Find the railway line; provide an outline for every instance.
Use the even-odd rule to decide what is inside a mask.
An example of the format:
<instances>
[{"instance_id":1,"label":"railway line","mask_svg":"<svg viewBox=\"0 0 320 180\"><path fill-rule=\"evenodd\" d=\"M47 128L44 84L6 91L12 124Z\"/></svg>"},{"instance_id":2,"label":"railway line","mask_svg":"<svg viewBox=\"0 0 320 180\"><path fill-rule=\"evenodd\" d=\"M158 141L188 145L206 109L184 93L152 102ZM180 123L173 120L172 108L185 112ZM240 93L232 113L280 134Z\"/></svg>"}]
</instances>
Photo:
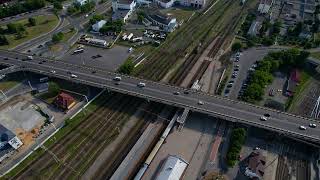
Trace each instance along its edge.
<instances>
[{"instance_id":1,"label":"railway line","mask_svg":"<svg viewBox=\"0 0 320 180\"><path fill-rule=\"evenodd\" d=\"M12 179L25 179L31 176L33 177L37 177L41 174L47 177L57 176L57 172L61 169L69 170L67 172L77 172L70 162L66 161L73 157L71 149L74 152L80 150L85 147L82 143L88 143L85 141L94 142L100 142L99 140L93 141L92 137L96 136L97 132L101 132L96 130L100 128L102 124L107 123L101 119L109 120L107 118L111 117L114 113L122 113L121 109L128 108L126 97L118 95L103 103L103 108L99 108L96 112L92 112L91 114L66 136L62 139L49 148L50 152L54 153L57 158L58 156L58 162L52 157L51 153L46 153L42 156L29 164L31 165ZM90 133L85 131L91 129ZM49 171L49 173L44 173L45 171ZM102 137L106 137L101 134L100 135ZM117 107L119 108L112 108Z\"/></svg>"},{"instance_id":2,"label":"railway line","mask_svg":"<svg viewBox=\"0 0 320 180\"><path fill-rule=\"evenodd\" d=\"M199 40L203 38L207 31L213 28L216 22L222 15L225 9L229 8L235 2L229 1L220 2L206 14L194 16L193 20L188 24L184 26L171 38L169 37L168 41L164 45L160 46L158 52L154 53L146 58L149 60L144 63L144 68L137 74L141 77L154 80L160 80L167 72L168 68L170 68L176 63L179 58L184 58L186 51L192 43L194 44L198 44ZM187 37L189 38L181 38L181 36ZM168 47L162 47L167 45L169 43Z\"/></svg>"},{"instance_id":3,"label":"railway line","mask_svg":"<svg viewBox=\"0 0 320 180\"><path fill-rule=\"evenodd\" d=\"M147 107L147 111L151 113L144 113L143 117L138 122L127 136L117 148L118 151L113 154L114 155L104 163L97 172L93 178L96 179L109 179L113 174L129 152L134 145L147 127L150 123L149 119L155 119L158 113L159 114L164 107L165 106L157 103L152 103Z\"/></svg>"}]
</instances>

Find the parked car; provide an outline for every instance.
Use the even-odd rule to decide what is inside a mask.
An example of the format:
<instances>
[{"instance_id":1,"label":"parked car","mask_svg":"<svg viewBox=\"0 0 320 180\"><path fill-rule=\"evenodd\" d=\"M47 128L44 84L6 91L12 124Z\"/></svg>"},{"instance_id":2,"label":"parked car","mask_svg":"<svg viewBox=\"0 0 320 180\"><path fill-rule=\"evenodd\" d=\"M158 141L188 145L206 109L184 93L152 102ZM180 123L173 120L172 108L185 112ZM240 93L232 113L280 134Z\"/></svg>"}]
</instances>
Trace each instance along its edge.
<instances>
[{"instance_id":1,"label":"parked car","mask_svg":"<svg viewBox=\"0 0 320 180\"><path fill-rule=\"evenodd\" d=\"M311 123L310 122L309 127L314 128L318 127L317 126L315 123Z\"/></svg>"},{"instance_id":2,"label":"parked car","mask_svg":"<svg viewBox=\"0 0 320 180\"><path fill-rule=\"evenodd\" d=\"M136 85L139 87L141 87L141 88L146 86L146 84L141 82L140 82Z\"/></svg>"},{"instance_id":3,"label":"parked car","mask_svg":"<svg viewBox=\"0 0 320 180\"><path fill-rule=\"evenodd\" d=\"M273 88L271 90L270 88L269 95L270 96L274 96L275 92Z\"/></svg>"},{"instance_id":4,"label":"parked car","mask_svg":"<svg viewBox=\"0 0 320 180\"><path fill-rule=\"evenodd\" d=\"M306 127L304 126L299 126L299 129L302 130L306 130Z\"/></svg>"}]
</instances>

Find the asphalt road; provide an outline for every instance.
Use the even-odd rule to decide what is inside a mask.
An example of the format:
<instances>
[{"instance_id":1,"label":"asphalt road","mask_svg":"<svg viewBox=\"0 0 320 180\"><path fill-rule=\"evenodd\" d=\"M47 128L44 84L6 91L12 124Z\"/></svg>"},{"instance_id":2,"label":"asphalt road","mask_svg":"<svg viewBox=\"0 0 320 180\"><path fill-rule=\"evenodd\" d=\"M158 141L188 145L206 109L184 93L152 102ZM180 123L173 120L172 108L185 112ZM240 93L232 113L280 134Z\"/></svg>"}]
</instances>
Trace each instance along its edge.
<instances>
[{"instance_id":1,"label":"asphalt road","mask_svg":"<svg viewBox=\"0 0 320 180\"><path fill-rule=\"evenodd\" d=\"M0 64L9 64L23 67L27 71L31 71L77 82L97 87L106 88L112 91L116 91L121 93L128 94L174 106L185 108L189 108L193 111L201 112L207 114L230 121L243 123L279 132L286 135L302 138L316 143L320 143L320 128L307 128L310 122L316 123L316 121L298 116L262 107L256 106L242 102L223 98L203 93L187 90L191 93L187 94L183 93L185 89L164 84L121 75L122 77L121 83L117 86L112 79L117 75L117 74L93 68L70 64L60 61L53 61L47 60L41 64L38 63L46 59L37 57L30 61L23 61L20 59L26 59L27 55L19 53L2 50L0 50ZM266 121L260 121L259 118L266 113L270 114L270 118ZM146 87L142 88L137 87L138 82L142 82L146 83ZM306 131L299 130L299 125L303 125L307 127ZM70 73L77 75L77 78L71 78ZM199 106L198 102L200 99L204 104ZM173 95L177 91L182 93L179 95ZM56 73L50 73L53 69ZM91 72L96 71L95 74ZM7 60L4 59L6 56Z\"/></svg>"}]
</instances>

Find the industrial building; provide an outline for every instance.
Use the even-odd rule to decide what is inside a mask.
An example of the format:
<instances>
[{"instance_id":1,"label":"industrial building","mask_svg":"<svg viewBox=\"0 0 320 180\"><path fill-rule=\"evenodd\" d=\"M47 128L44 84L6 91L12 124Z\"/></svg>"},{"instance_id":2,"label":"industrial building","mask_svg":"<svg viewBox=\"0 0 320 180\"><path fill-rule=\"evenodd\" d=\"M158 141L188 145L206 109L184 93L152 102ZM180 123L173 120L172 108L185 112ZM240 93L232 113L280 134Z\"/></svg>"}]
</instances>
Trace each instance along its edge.
<instances>
[{"instance_id":1,"label":"industrial building","mask_svg":"<svg viewBox=\"0 0 320 180\"><path fill-rule=\"evenodd\" d=\"M1 162L6 158L8 157L8 153L12 152L11 151L19 149L23 144L21 140L11 131L2 125L0 123L0 162Z\"/></svg>"},{"instance_id":2,"label":"industrial building","mask_svg":"<svg viewBox=\"0 0 320 180\"><path fill-rule=\"evenodd\" d=\"M105 20L101 20L92 25L92 30L96 32L100 32L99 31L106 23L106 21Z\"/></svg>"},{"instance_id":3,"label":"industrial building","mask_svg":"<svg viewBox=\"0 0 320 180\"><path fill-rule=\"evenodd\" d=\"M163 165L158 175L157 174L156 180L177 180L181 179L188 165L188 163L183 159L175 155L169 155Z\"/></svg>"},{"instance_id":4,"label":"industrial building","mask_svg":"<svg viewBox=\"0 0 320 180\"><path fill-rule=\"evenodd\" d=\"M167 32L172 32L176 29L177 25L177 23L176 18L174 18L164 15L156 13L148 13L146 17L153 25L158 26L162 29Z\"/></svg>"},{"instance_id":5,"label":"industrial building","mask_svg":"<svg viewBox=\"0 0 320 180\"><path fill-rule=\"evenodd\" d=\"M127 20L130 16L134 10L135 6L136 6L136 2L133 0L112 0L112 8L113 12L112 15L112 19L113 21L118 20L122 20L120 21L126 22Z\"/></svg>"},{"instance_id":6,"label":"industrial building","mask_svg":"<svg viewBox=\"0 0 320 180\"><path fill-rule=\"evenodd\" d=\"M176 4L182 5L182 6L198 8L203 8L205 6L206 0L155 0L153 1L161 7L164 8L169 8Z\"/></svg>"}]
</instances>

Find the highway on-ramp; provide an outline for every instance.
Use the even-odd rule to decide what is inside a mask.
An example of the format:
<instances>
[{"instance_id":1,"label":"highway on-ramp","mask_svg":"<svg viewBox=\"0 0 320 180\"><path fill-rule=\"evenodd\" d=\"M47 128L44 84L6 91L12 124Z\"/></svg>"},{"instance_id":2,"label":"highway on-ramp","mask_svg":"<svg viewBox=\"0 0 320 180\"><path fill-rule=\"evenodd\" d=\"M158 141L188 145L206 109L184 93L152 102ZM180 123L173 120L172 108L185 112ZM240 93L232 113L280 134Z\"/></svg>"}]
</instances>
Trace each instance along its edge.
<instances>
[{"instance_id":1,"label":"highway on-ramp","mask_svg":"<svg viewBox=\"0 0 320 180\"><path fill-rule=\"evenodd\" d=\"M190 108L190 110L204 113L230 121L243 123L281 133L290 136L320 144L320 128L309 128L309 123L317 123L314 120L274 110L224 98L190 90L161 83L153 82L132 77L121 75L122 79L118 86L112 79L118 75L114 73L88 67L66 63L66 62L51 60L39 57L33 57L33 60L26 60L28 55L10 51L0 50L0 64L13 65L18 66L25 70L65 79L97 87L105 88L122 93L140 97L174 106L185 108ZM271 116L267 121L261 121L260 117L267 113ZM146 86L141 88L136 85L140 82L144 82ZM307 130L299 130L300 125L307 127ZM203 102L203 106L198 104L199 100ZM174 95L174 92L180 92L180 95ZM77 75L72 79L71 74ZM183 93L186 91L190 92L187 94Z\"/></svg>"}]
</instances>

